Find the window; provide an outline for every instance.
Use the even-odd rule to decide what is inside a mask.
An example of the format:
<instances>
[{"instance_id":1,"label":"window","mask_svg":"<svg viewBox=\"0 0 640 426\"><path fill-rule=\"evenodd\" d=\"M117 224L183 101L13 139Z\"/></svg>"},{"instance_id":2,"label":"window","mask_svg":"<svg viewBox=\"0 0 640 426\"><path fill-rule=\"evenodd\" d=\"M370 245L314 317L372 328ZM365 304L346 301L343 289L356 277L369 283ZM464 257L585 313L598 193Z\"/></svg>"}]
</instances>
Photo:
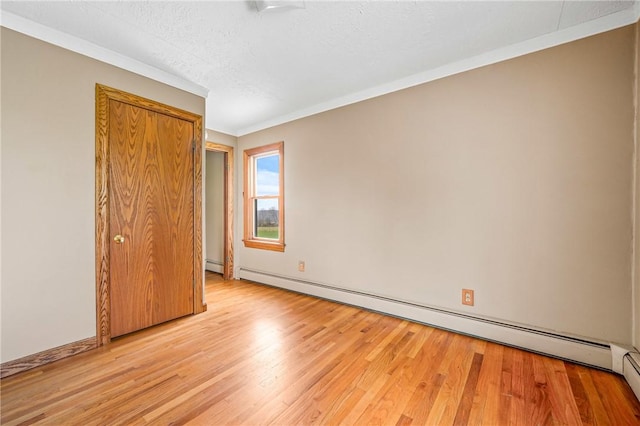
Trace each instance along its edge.
<instances>
[{"instance_id":1,"label":"window","mask_svg":"<svg viewBox=\"0 0 640 426\"><path fill-rule=\"evenodd\" d=\"M244 151L244 243L247 247L278 251L284 251L284 178L283 167L284 163L283 142L273 144Z\"/></svg>"}]
</instances>

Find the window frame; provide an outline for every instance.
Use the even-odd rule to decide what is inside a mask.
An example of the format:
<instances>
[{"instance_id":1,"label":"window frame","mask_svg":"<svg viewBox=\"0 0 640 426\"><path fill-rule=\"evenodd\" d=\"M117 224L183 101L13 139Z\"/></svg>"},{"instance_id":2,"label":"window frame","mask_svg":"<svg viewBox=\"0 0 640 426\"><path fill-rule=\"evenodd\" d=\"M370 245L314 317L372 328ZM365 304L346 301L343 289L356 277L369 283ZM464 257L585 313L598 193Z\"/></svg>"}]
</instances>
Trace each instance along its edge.
<instances>
[{"instance_id":1,"label":"window frame","mask_svg":"<svg viewBox=\"0 0 640 426\"><path fill-rule=\"evenodd\" d=\"M243 184L244 218L244 238L243 240L245 247L284 252L285 247L284 238L285 231L284 214L284 141L279 142L250 149L244 150ZM260 238L255 236L253 232L254 226L254 200L259 199L274 198L277 196L257 196L255 193L255 170L256 158L266 156L271 153L277 153L279 156L279 191L278 200L279 238L275 239Z\"/></svg>"}]
</instances>

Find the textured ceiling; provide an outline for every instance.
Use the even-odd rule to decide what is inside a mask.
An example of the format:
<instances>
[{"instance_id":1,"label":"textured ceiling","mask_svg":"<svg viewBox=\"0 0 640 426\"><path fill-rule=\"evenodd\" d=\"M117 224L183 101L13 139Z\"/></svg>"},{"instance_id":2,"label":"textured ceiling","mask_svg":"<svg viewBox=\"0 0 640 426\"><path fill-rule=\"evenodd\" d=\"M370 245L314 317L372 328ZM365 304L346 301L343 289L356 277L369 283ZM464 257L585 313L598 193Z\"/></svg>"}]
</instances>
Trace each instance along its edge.
<instances>
[{"instance_id":1,"label":"textured ceiling","mask_svg":"<svg viewBox=\"0 0 640 426\"><path fill-rule=\"evenodd\" d=\"M294 115L299 111L438 67L554 32L630 8L634 2L611 1L587 2L541 1L535 2L511 1L493 2L366 1L324 2L306 0L303 8L258 12L253 1L213 2L160 1L156 2L123 1L113 2L86 1L56 2L1 1L2 10L66 33L147 64L208 88L206 127L239 135L281 117Z\"/></svg>"}]
</instances>

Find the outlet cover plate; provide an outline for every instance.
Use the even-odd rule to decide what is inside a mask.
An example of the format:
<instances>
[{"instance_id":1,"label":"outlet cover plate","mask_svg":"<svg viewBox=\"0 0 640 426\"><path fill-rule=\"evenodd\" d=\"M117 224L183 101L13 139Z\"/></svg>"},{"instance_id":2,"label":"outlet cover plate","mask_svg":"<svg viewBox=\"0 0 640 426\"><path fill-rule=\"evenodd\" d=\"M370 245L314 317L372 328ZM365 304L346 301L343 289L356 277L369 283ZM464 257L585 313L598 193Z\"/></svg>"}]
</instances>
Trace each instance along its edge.
<instances>
[{"instance_id":1,"label":"outlet cover plate","mask_svg":"<svg viewBox=\"0 0 640 426\"><path fill-rule=\"evenodd\" d=\"M474 290L468 289L462 289L462 303L463 305L474 306Z\"/></svg>"}]
</instances>

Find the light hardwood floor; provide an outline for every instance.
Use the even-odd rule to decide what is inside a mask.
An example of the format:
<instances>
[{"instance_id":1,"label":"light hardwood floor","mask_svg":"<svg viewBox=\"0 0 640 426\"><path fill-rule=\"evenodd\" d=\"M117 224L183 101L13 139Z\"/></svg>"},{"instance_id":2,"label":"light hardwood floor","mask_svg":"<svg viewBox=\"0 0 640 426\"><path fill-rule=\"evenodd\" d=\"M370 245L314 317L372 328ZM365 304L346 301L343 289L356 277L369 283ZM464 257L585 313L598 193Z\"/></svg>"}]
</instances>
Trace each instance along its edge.
<instances>
[{"instance_id":1,"label":"light hardwood floor","mask_svg":"<svg viewBox=\"0 0 640 426\"><path fill-rule=\"evenodd\" d=\"M224 282L216 274L207 274L207 313L178 320L117 339L108 346L1 380L1 424L76 424L80 425L143 424L282 424L410 425L481 424L485 425L600 424L623 425L640 424L640 404L620 376L359 309L243 281Z\"/></svg>"}]
</instances>

